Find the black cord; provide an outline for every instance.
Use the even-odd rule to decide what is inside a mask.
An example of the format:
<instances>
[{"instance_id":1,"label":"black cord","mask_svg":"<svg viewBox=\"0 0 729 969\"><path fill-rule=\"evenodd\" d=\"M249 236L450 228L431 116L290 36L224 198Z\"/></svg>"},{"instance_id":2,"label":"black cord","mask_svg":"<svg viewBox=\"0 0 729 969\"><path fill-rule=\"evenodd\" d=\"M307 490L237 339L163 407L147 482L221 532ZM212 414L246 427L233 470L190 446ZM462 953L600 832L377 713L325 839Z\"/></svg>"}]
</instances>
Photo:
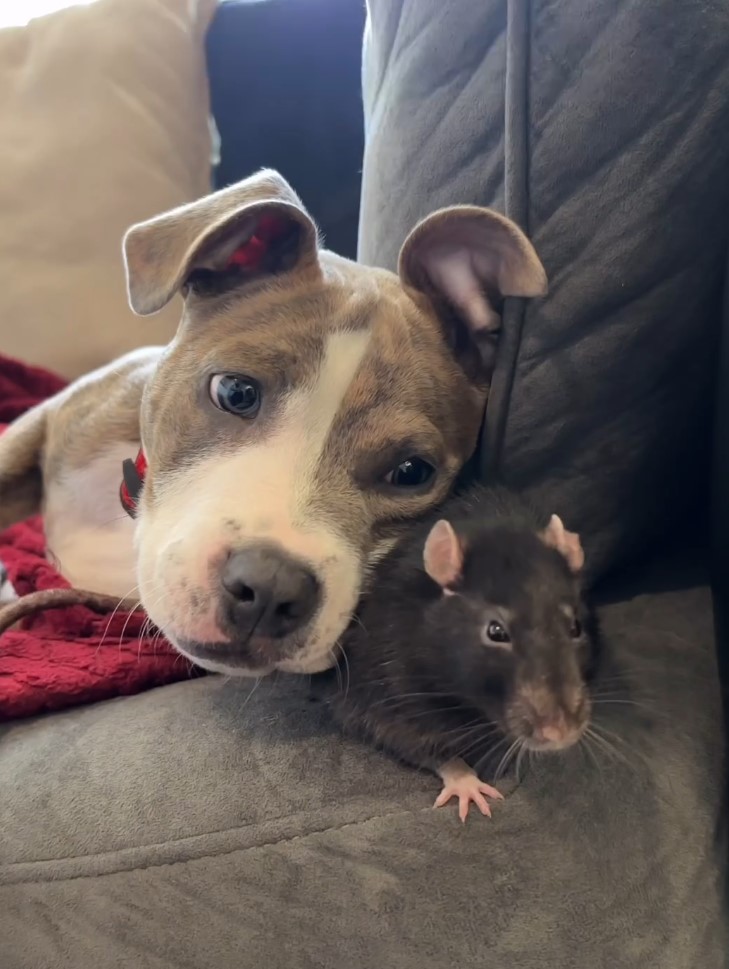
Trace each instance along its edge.
<instances>
[{"instance_id":1,"label":"black cord","mask_svg":"<svg viewBox=\"0 0 729 969\"><path fill-rule=\"evenodd\" d=\"M531 32L531 0L508 0L507 11L506 46L504 168L505 190L505 214L529 234L529 129L530 125L529 88ZM487 405L480 465L482 479L489 480L499 476L503 455L510 400L514 383L526 308L525 299L510 298L505 301L495 367Z\"/></svg>"}]
</instances>

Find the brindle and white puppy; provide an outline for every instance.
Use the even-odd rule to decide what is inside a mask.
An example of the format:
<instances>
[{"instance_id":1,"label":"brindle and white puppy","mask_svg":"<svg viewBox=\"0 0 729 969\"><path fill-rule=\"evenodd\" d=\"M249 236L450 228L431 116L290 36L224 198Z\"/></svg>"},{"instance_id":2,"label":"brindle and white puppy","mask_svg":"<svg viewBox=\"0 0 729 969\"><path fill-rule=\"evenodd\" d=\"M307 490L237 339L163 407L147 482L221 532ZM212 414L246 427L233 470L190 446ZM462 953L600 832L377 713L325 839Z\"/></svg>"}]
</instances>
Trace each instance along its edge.
<instances>
[{"instance_id":1,"label":"brindle and white puppy","mask_svg":"<svg viewBox=\"0 0 729 969\"><path fill-rule=\"evenodd\" d=\"M417 225L402 247L398 274L358 265L320 248L315 226L292 189L278 174L267 170L221 192L132 228L124 239L130 301L137 314L153 314L181 291L185 305L179 330L169 347L139 350L88 376L21 418L0 439L0 527L43 509L50 553L72 584L121 596L137 594L152 620L182 653L212 670L258 675L274 669L311 673L331 665L337 641L352 617L370 568L411 521L441 501L475 448L490 381L503 296L539 296L546 288L546 275L529 241L515 225L493 211L470 206L441 210ZM134 455L141 442L149 465L135 521L122 514L118 496L121 461Z\"/></svg>"}]
</instances>

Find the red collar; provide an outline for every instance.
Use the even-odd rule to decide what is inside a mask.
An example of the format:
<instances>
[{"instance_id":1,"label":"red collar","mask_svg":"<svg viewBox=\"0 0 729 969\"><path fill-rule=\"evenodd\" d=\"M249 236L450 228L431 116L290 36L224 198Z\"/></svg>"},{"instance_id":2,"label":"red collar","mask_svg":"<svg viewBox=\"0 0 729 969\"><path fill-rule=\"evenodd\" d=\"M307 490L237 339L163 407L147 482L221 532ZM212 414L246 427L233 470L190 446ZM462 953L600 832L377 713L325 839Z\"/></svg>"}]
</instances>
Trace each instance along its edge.
<instances>
[{"instance_id":1,"label":"red collar","mask_svg":"<svg viewBox=\"0 0 729 969\"><path fill-rule=\"evenodd\" d=\"M123 479L120 488L119 495L122 508L132 518L136 517L137 507L147 467L147 460L141 447L135 459L125 459L122 464Z\"/></svg>"}]
</instances>

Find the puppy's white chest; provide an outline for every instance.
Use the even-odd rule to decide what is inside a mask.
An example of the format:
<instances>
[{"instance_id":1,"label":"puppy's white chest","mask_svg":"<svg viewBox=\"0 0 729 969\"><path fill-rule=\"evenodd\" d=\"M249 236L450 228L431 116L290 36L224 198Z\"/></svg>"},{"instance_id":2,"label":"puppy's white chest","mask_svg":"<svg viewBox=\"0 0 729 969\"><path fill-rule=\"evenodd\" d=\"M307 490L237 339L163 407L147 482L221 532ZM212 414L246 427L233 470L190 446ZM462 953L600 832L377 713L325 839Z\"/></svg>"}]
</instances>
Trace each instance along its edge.
<instances>
[{"instance_id":1,"label":"puppy's white chest","mask_svg":"<svg viewBox=\"0 0 729 969\"><path fill-rule=\"evenodd\" d=\"M45 524L49 557L67 580L74 586L121 597L133 596L136 585L136 562L134 550L134 521L123 511L119 498L122 461L134 455L134 447L122 443L111 445L82 469L65 474L62 480L46 483Z\"/></svg>"}]
</instances>

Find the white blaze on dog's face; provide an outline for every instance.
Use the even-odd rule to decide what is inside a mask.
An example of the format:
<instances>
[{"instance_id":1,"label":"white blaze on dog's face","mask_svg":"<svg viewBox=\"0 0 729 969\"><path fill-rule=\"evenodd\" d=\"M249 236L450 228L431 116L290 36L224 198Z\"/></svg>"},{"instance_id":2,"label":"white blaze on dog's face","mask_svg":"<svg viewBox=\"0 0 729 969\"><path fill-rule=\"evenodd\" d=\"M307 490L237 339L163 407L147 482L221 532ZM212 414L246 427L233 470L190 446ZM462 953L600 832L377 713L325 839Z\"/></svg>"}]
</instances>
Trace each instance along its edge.
<instances>
[{"instance_id":1,"label":"white blaze on dog's face","mask_svg":"<svg viewBox=\"0 0 729 969\"><path fill-rule=\"evenodd\" d=\"M487 210L464 208L440 212L415 228L402 250L400 275L362 267L318 249L315 229L291 188L273 173L262 173L245 183L129 231L126 242L131 304L139 312L154 312L180 288L187 298L181 328L147 386L142 409L142 437L148 464L137 527L139 595L150 617L183 652L209 669L258 675L274 668L310 673L333 665L337 641L350 622L371 566L387 551L408 523L441 501L474 449L488 387L498 318L483 293L533 295L544 290L545 275L529 243L512 224Z\"/></svg>"}]
</instances>

